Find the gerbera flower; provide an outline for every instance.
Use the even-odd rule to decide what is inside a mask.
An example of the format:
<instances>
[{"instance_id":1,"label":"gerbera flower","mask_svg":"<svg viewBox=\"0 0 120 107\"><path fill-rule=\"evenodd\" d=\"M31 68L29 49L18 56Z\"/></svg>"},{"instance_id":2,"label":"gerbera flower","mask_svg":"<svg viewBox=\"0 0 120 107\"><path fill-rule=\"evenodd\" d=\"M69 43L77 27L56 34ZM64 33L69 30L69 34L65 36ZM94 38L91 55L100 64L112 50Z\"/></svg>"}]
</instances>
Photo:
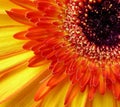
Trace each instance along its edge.
<instances>
[{"instance_id":1,"label":"gerbera flower","mask_svg":"<svg viewBox=\"0 0 120 107\"><path fill-rule=\"evenodd\" d=\"M0 64L0 102L2 107L71 107L120 107L120 63L120 4L120 0L1 0L0 5Z\"/></svg>"}]
</instances>

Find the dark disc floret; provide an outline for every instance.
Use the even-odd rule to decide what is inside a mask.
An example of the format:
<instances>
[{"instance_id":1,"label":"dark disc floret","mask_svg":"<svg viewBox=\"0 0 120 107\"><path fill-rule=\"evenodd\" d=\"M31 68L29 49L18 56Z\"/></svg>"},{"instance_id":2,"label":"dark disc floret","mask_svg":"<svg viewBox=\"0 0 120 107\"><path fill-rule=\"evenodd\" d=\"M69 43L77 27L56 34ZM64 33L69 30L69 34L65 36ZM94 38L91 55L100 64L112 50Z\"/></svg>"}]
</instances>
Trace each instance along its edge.
<instances>
[{"instance_id":1,"label":"dark disc floret","mask_svg":"<svg viewBox=\"0 0 120 107\"><path fill-rule=\"evenodd\" d=\"M79 14L78 18L83 21L79 25L81 28L82 26L83 31L85 34L88 40L94 43L99 46L104 46L102 45L110 46L117 45L120 41L120 3L116 0L102 0L101 2L91 3L89 2L85 3L85 7L82 11L82 8L81 10L83 14ZM84 22L85 24L85 25L83 24Z\"/></svg>"},{"instance_id":2,"label":"dark disc floret","mask_svg":"<svg viewBox=\"0 0 120 107\"><path fill-rule=\"evenodd\" d=\"M70 0L70 1L67 6L66 12L66 19L64 22L64 26L63 26L68 33L65 38L76 51L80 56L87 58L91 60L99 62L99 61L104 60L106 61L118 60L120 59L120 1L118 0L85 0L87 1L82 0L78 0L74 1L75 0Z\"/></svg>"}]
</instances>

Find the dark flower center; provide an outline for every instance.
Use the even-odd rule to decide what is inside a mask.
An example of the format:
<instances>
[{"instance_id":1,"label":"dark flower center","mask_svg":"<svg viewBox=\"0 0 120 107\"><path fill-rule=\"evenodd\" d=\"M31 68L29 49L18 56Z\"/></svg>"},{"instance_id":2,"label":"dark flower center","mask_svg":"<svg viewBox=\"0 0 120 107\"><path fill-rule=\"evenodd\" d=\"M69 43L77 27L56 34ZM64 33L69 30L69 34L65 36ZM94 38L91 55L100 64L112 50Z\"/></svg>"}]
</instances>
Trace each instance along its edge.
<instances>
[{"instance_id":1,"label":"dark flower center","mask_svg":"<svg viewBox=\"0 0 120 107\"><path fill-rule=\"evenodd\" d=\"M85 0L87 1L82 0L78 0L74 1L75 0L70 0L70 3L69 1L68 6L65 12L66 16L66 21L65 19L63 28L64 27L68 33L65 38L70 44L77 52L80 56L87 58L91 60L99 62L99 61L103 60L108 61L119 60L120 58L120 1L118 0Z\"/></svg>"},{"instance_id":2,"label":"dark flower center","mask_svg":"<svg viewBox=\"0 0 120 107\"><path fill-rule=\"evenodd\" d=\"M80 25L83 29L83 31L85 34L88 40L94 43L99 46L101 46L105 45L110 46L117 45L120 41L120 2L119 4L117 0L102 0L101 2L91 3L87 2L86 4L85 2L85 8L81 10L83 14L79 14L79 19L82 20L80 24Z\"/></svg>"}]
</instances>

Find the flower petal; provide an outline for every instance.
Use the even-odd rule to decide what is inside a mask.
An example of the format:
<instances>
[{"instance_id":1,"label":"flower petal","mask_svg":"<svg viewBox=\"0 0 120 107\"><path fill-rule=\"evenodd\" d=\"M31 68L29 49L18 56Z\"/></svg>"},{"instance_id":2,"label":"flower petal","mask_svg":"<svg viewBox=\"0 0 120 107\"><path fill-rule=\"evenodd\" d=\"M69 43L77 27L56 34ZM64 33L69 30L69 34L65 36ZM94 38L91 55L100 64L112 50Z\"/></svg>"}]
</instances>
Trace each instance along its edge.
<instances>
[{"instance_id":1,"label":"flower petal","mask_svg":"<svg viewBox=\"0 0 120 107\"><path fill-rule=\"evenodd\" d=\"M26 42L24 41L22 41L14 39L13 36L15 33L21 31L19 30L24 30L28 27L18 25L14 26L16 25L8 26L10 25L6 26L5 26L1 28L0 29L0 45L1 43L0 48L0 59L4 59L4 58L19 54L20 53L24 52L25 50L22 49L22 45Z\"/></svg>"},{"instance_id":2,"label":"flower petal","mask_svg":"<svg viewBox=\"0 0 120 107\"><path fill-rule=\"evenodd\" d=\"M41 72L45 71L48 65L46 65L34 68L28 68L27 65L24 65L24 66L17 70L13 73L10 75L10 73L7 77L6 75L2 80L1 78L0 85L0 97L1 95L0 100L0 102L2 102L8 99L9 98L10 98L15 95L19 92L20 92L21 89L24 89L24 87L28 86L31 82L35 80L41 73Z\"/></svg>"},{"instance_id":3,"label":"flower petal","mask_svg":"<svg viewBox=\"0 0 120 107\"><path fill-rule=\"evenodd\" d=\"M31 52L26 52L22 54L21 54L8 58L4 59L0 61L0 72L2 72L7 69L17 64L19 64L19 63L24 61L27 60L33 56L33 53ZM16 59L17 59L17 60L16 61Z\"/></svg>"},{"instance_id":4,"label":"flower petal","mask_svg":"<svg viewBox=\"0 0 120 107\"><path fill-rule=\"evenodd\" d=\"M96 94L96 95L93 101L93 107L96 107L97 104L97 107L116 107L115 104L116 102L112 94L113 93L110 93L107 89L107 91L103 96L99 94Z\"/></svg>"},{"instance_id":5,"label":"flower petal","mask_svg":"<svg viewBox=\"0 0 120 107\"><path fill-rule=\"evenodd\" d=\"M35 9L35 4L34 0L9 0L11 1L19 6L30 9Z\"/></svg>"},{"instance_id":6,"label":"flower petal","mask_svg":"<svg viewBox=\"0 0 120 107\"><path fill-rule=\"evenodd\" d=\"M87 102L88 90L87 89L82 93L78 93L74 99L71 105L71 107L87 107L89 106L85 106Z\"/></svg>"},{"instance_id":7,"label":"flower petal","mask_svg":"<svg viewBox=\"0 0 120 107\"><path fill-rule=\"evenodd\" d=\"M19 6L14 4L11 2L9 1L11 0L0 0L0 8L1 10L0 11L4 11L10 9L14 7L17 8L22 8L20 7Z\"/></svg>"},{"instance_id":8,"label":"flower petal","mask_svg":"<svg viewBox=\"0 0 120 107\"><path fill-rule=\"evenodd\" d=\"M21 24L11 19L7 14L0 11L0 28L4 26L14 26L12 25L16 26L14 25L19 25Z\"/></svg>"},{"instance_id":9,"label":"flower petal","mask_svg":"<svg viewBox=\"0 0 120 107\"><path fill-rule=\"evenodd\" d=\"M74 98L78 93L80 91L78 85L74 84L70 85L68 92L67 92L64 104L67 105L69 105Z\"/></svg>"},{"instance_id":10,"label":"flower petal","mask_svg":"<svg viewBox=\"0 0 120 107\"><path fill-rule=\"evenodd\" d=\"M19 22L26 25L32 25L32 23L31 23L27 20L26 16L25 16L28 10L24 9L11 9L10 11L6 11L7 13L10 17L18 22Z\"/></svg>"},{"instance_id":11,"label":"flower petal","mask_svg":"<svg viewBox=\"0 0 120 107\"><path fill-rule=\"evenodd\" d=\"M14 104L14 107L17 107L22 105L24 107L29 107L31 104L32 107L36 107L34 105L38 103L39 102L35 102L34 100L34 96L39 87L40 83L40 82L43 78L47 78L45 77L47 76L51 73L49 71L47 72L43 70L44 71L39 71L39 74L32 83L31 83L21 91L17 94L16 94L11 98L7 101L0 105L3 107L8 107L8 106L12 107Z\"/></svg>"},{"instance_id":12,"label":"flower petal","mask_svg":"<svg viewBox=\"0 0 120 107\"><path fill-rule=\"evenodd\" d=\"M64 102L66 93L68 88L70 84L70 81L68 80L64 80L66 81L63 81L59 84L46 95L48 96L45 96L45 97L39 105L36 106L38 107L64 107Z\"/></svg>"}]
</instances>

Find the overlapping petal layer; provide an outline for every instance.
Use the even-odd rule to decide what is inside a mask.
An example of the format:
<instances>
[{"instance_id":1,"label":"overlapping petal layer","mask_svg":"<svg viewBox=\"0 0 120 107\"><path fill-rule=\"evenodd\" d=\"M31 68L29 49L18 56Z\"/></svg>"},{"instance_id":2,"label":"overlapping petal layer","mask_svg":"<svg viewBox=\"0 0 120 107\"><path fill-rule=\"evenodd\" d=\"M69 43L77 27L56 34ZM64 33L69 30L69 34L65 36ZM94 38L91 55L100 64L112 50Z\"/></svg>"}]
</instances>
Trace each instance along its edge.
<instances>
[{"instance_id":1,"label":"overlapping petal layer","mask_svg":"<svg viewBox=\"0 0 120 107\"><path fill-rule=\"evenodd\" d=\"M14 94L15 96L3 106L9 105L16 104L15 107L19 106L23 103L23 107L31 106L33 103L38 107L61 107L65 106L72 107L96 107L96 104L100 107L107 107L105 106L114 107L119 107L118 101L115 101L114 97L119 100L120 98L120 94L119 90L120 86L119 79L120 67L119 60L113 62L107 61L101 61L100 65L86 57L80 56L76 51L74 47L65 38L68 34L64 27L66 16L65 11L66 11L69 0L25 0L11 0L6 3L10 4L12 1L14 4L11 10L7 10L5 14L2 10L10 8L3 5L0 7L2 11L0 14L2 20L0 29L2 33L1 35L3 43L0 47L1 51L0 54L1 64L3 64L1 67L1 71L0 75L1 79L0 93L1 97L1 102L9 98ZM41 81L42 76L41 76L44 71L48 72L46 76L47 77L43 76L43 80L39 86L39 81ZM30 95L26 94L27 91L30 92L29 87L34 89ZM35 104L32 98L34 93L34 100L39 102ZM16 103L18 97L20 100L20 102ZM25 94L25 97L22 101L23 94ZM34 79L38 84L33 83ZM9 25L5 20L9 20ZM30 62L27 67L26 62ZM30 103L26 104L25 105L25 101ZM18 91L22 91L22 92L18 94ZM21 90L24 89L25 87L25 92ZM9 18L6 14L7 13L10 17ZM30 52L33 50L34 54ZM99 95L98 93L102 94L103 96ZM15 31L19 29L21 31ZM12 37L14 33L14 39ZM78 2L82 2L82 0ZM7 43L9 40L9 44ZM16 93L19 95L15 95ZM11 20L14 19L15 21ZM101 103L99 106L98 104ZM6 30L6 32L3 31ZM103 98L103 100L100 99Z\"/></svg>"}]
</instances>

